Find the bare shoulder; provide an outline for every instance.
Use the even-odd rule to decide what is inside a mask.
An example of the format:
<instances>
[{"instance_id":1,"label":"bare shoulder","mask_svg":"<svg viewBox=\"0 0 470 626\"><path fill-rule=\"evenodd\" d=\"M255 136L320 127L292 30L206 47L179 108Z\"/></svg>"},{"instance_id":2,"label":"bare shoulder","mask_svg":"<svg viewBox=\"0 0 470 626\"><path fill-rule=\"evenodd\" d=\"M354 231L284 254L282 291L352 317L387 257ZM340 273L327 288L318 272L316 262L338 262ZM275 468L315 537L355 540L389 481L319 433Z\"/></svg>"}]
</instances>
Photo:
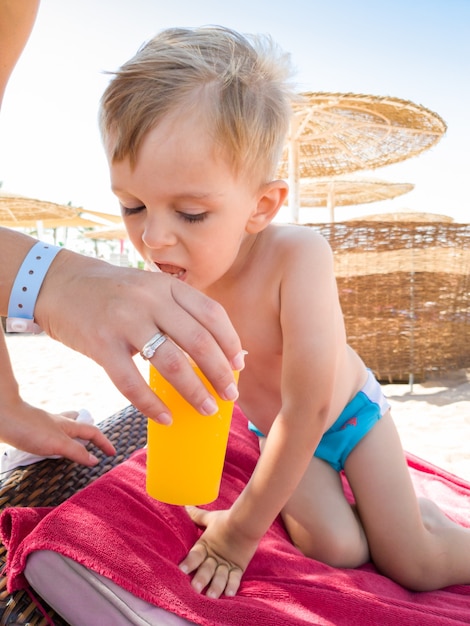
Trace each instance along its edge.
<instances>
[{"instance_id":1,"label":"bare shoulder","mask_svg":"<svg viewBox=\"0 0 470 626\"><path fill-rule=\"evenodd\" d=\"M332 257L332 250L327 240L317 231L314 228L300 225L280 224L273 224L265 231L268 238L269 247L276 250L276 254L280 256L286 255L297 260L300 256L312 259L313 258L325 260Z\"/></svg>"}]
</instances>

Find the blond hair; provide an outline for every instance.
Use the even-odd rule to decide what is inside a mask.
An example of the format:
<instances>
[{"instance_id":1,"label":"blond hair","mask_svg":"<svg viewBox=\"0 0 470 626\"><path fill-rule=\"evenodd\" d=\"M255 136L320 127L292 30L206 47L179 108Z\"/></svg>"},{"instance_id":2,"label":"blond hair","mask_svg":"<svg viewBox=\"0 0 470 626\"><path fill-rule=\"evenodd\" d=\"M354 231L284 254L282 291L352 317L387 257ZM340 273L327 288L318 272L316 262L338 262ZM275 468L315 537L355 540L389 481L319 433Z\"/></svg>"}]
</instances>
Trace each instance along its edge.
<instances>
[{"instance_id":1,"label":"blond hair","mask_svg":"<svg viewBox=\"0 0 470 626\"><path fill-rule=\"evenodd\" d=\"M227 28L211 26L198 28L175 28L164 30L140 48L136 55L118 70L103 94L100 109L100 129L105 142L110 140L112 161L120 161L128 156L131 166L135 165L139 148L146 134L168 114L178 110L185 111L203 105L202 111L215 143L222 149L237 172L256 172L265 178L271 178L275 173L288 130L293 93L288 81L291 75L289 56L281 51L269 36L244 36Z\"/></svg>"}]
</instances>

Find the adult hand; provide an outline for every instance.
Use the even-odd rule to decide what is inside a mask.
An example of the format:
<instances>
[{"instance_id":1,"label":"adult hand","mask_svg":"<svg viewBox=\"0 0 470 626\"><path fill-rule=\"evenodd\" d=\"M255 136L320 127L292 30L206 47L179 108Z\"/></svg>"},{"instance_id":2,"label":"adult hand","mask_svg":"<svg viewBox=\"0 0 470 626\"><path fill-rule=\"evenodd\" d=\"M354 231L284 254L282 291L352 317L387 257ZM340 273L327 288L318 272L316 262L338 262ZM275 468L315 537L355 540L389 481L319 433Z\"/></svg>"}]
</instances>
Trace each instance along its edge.
<instances>
[{"instance_id":1,"label":"adult hand","mask_svg":"<svg viewBox=\"0 0 470 626\"><path fill-rule=\"evenodd\" d=\"M30 405L21 399L19 392L19 387L13 373L3 332L0 327L0 359L1 365L0 388L0 440L20 450L36 455L49 457L55 455L64 456L76 462L90 466L97 464L99 460L91 453L77 439L90 441L108 455L114 455L116 450L104 434L97 428L90 424L74 420L79 416L76 411L67 412L60 414L53 414Z\"/></svg>"},{"instance_id":2,"label":"adult hand","mask_svg":"<svg viewBox=\"0 0 470 626\"><path fill-rule=\"evenodd\" d=\"M100 461L76 439L90 441L107 455L114 455L116 451L111 443L107 438L96 426L86 423L74 421L78 414L74 411L66 412L59 414L53 414L25 403L18 395L13 402L10 393L8 398L2 397L2 407L0 419L0 440L16 448L32 454L46 457L55 456L62 456L81 464L88 466L94 466Z\"/></svg>"},{"instance_id":3,"label":"adult hand","mask_svg":"<svg viewBox=\"0 0 470 626\"><path fill-rule=\"evenodd\" d=\"M209 414L216 412L215 401L193 370L183 350L198 364L220 396L228 400L235 400L238 394L232 370L243 369L243 355L240 342L223 308L217 303L171 276L128 268L119 267L63 249L52 263L42 287L35 307L35 319L51 337L88 356L101 365L119 390L143 414L162 423L170 423L169 410L147 385L132 358L159 329L173 340L163 342L150 361L200 413Z\"/></svg>"}]
</instances>

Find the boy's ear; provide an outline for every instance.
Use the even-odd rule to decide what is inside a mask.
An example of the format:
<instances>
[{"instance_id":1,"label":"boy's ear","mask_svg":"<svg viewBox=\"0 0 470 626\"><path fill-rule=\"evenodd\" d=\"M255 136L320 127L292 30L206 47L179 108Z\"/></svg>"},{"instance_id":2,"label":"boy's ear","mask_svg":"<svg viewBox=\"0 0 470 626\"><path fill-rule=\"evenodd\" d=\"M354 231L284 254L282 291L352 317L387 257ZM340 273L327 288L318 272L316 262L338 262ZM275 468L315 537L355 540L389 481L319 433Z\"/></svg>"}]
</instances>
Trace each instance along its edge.
<instances>
[{"instance_id":1,"label":"boy's ear","mask_svg":"<svg viewBox=\"0 0 470 626\"><path fill-rule=\"evenodd\" d=\"M288 184L282 180L276 180L265 184L261 188L258 196L258 200L256 208L251 215L246 226L246 231L251 234L258 233L271 223L286 199L288 192Z\"/></svg>"}]
</instances>

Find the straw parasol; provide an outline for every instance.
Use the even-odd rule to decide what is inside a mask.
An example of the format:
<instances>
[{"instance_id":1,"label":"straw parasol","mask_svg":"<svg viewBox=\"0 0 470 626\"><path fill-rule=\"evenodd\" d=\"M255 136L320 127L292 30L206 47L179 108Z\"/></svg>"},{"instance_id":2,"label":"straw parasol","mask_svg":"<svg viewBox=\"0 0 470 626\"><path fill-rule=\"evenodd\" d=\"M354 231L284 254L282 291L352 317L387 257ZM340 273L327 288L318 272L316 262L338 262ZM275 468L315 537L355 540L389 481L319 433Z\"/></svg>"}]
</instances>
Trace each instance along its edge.
<instances>
[{"instance_id":1,"label":"straw parasol","mask_svg":"<svg viewBox=\"0 0 470 626\"><path fill-rule=\"evenodd\" d=\"M122 223L122 216L103 212L96 211L85 209L79 209L80 215L85 218L89 216L96 218L95 223L96 225L96 221L102 221L103 225L105 225L109 223L120 224Z\"/></svg>"},{"instance_id":2,"label":"straw parasol","mask_svg":"<svg viewBox=\"0 0 470 626\"><path fill-rule=\"evenodd\" d=\"M304 178L331 177L362 170L372 169L399 162L417 155L435 145L446 131L446 124L437 114L420 105L397 98L358 94L308 92L300 94L298 102L294 104L288 139L282 157L278 173L279 177L288 178L290 186L289 201L295 222L298 220L299 198L299 179Z\"/></svg>"},{"instance_id":3,"label":"straw parasol","mask_svg":"<svg viewBox=\"0 0 470 626\"><path fill-rule=\"evenodd\" d=\"M89 238L96 242L100 240L112 241L115 240L119 241L120 247L120 253L123 254L124 252L124 242L129 238L126 230L121 221L121 224L117 224L116 228L108 229L104 229L94 230L83 234L84 237Z\"/></svg>"},{"instance_id":4,"label":"straw parasol","mask_svg":"<svg viewBox=\"0 0 470 626\"><path fill-rule=\"evenodd\" d=\"M51 222L70 220L77 216L77 211L72 207L45 201L9 194L0 190L0 225L16 228L31 227L35 227L38 222Z\"/></svg>"},{"instance_id":5,"label":"straw parasol","mask_svg":"<svg viewBox=\"0 0 470 626\"><path fill-rule=\"evenodd\" d=\"M447 215L424 212L420 212L412 211L408 209L404 209L399 212L393 213L374 214L361 217L358 221L356 217L354 221L369 222L402 222L411 223L409 222L424 223L436 222L443 223L449 223L454 222L453 218Z\"/></svg>"},{"instance_id":6,"label":"straw parasol","mask_svg":"<svg viewBox=\"0 0 470 626\"><path fill-rule=\"evenodd\" d=\"M6 226L12 228L34 228L40 224L43 228L72 227L92 227L98 224L106 225L122 221L120 216L94 211L86 211L82 208L77 208L52 202L11 194L0 190L0 226Z\"/></svg>"},{"instance_id":7,"label":"straw parasol","mask_svg":"<svg viewBox=\"0 0 470 626\"><path fill-rule=\"evenodd\" d=\"M128 234L123 225L122 227L118 228L110 229L96 230L85 233L84 234L85 237L96 240L123 240L128 239Z\"/></svg>"},{"instance_id":8,"label":"straw parasol","mask_svg":"<svg viewBox=\"0 0 470 626\"><path fill-rule=\"evenodd\" d=\"M415 187L410 183L395 183L381 180L363 179L335 179L305 179L300 182L300 206L315 208L328 207L330 214L330 221L334 222L334 211L335 207L370 203L394 198L409 192Z\"/></svg>"}]
</instances>

